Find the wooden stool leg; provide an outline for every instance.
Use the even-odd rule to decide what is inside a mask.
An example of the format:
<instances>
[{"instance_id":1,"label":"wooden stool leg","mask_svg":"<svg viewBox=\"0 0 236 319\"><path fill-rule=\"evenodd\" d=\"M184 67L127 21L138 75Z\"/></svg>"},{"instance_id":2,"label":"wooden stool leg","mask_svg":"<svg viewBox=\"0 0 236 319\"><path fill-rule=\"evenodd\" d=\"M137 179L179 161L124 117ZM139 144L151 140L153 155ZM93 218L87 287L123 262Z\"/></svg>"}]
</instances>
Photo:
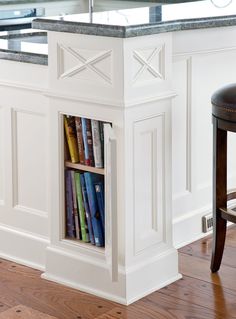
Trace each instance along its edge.
<instances>
[{"instance_id":1,"label":"wooden stool leg","mask_svg":"<svg viewBox=\"0 0 236 319\"><path fill-rule=\"evenodd\" d=\"M213 217L214 221L213 232L213 246L212 250L211 271L216 272L219 270L221 263L224 248L227 222L226 220L221 218L219 208L226 207L227 203L227 131L222 130L218 128L218 123L217 119L213 117Z\"/></svg>"}]
</instances>

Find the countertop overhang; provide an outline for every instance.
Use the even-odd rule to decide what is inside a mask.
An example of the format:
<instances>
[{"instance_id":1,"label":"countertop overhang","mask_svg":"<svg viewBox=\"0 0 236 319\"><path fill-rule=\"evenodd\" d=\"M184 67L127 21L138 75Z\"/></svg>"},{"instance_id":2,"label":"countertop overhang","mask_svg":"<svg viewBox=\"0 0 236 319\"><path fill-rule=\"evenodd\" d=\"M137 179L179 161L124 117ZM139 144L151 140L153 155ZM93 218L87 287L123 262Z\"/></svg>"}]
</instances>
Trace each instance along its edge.
<instances>
[{"instance_id":1,"label":"countertop overhang","mask_svg":"<svg viewBox=\"0 0 236 319\"><path fill-rule=\"evenodd\" d=\"M47 37L47 33L42 31L25 29L25 30L2 32L0 34L0 59L16 61L20 62L37 64L42 65L48 65L48 52Z\"/></svg>"},{"instance_id":2,"label":"countertop overhang","mask_svg":"<svg viewBox=\"0 0 236 319\"><path fill-rule=\"evenodd\" d=\"M236 0L232 0L226 7L220 8L213 2L218 0L204 0L184 3L162 4L153 7L149 7L101 12L93 12L92 17L87 13L34 19L33 24L34 28L51 31L75 33L111 37L125 38L148 35L175 31L218 27L231 26L236 25ZM225 3L226 1L220 0Z\"/></svg>"}]
</instances>

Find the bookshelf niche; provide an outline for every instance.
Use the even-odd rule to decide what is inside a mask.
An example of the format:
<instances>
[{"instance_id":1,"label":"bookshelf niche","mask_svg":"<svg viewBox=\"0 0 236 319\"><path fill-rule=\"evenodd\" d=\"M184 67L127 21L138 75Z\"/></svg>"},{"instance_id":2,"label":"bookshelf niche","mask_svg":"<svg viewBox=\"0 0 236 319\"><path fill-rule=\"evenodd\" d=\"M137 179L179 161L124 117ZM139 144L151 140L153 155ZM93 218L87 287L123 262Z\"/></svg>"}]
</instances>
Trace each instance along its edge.
<instances>
[{"instance_id":1,"label":"bookshelf niche","mask_svg":"<svg viewBox=\"0 0 236 319\"><path fill-rule=\"evenodd\" d=\"M64 187L65 193L65 231L64 238L90 247L98 247L102 249L105 247L105 198L104 194L105 184L104 155L104 122L96 120L67 115L63 115L64 133L64 168L65 174L64 179L65 183Z\"/></svg>"}]
</instances>

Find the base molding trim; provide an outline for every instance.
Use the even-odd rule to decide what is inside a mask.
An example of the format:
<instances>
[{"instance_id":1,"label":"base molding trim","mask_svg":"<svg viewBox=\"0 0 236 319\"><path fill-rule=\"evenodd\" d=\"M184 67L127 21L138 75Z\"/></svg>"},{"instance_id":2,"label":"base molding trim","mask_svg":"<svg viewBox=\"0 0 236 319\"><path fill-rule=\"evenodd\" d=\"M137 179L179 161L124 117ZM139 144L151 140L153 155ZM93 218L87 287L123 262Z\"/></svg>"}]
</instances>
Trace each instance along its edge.
<instances>
[{"instance_id":1,"label":"base molding trim","mask_svg":"<svg viewBox=\"0 0 236 319\"><path fill-rule=\"evenodd\" d=\"M212 209L211 210L211 206L207 206L195 211L193 211L173 220L173 239L174 247L178 249L189 244L206 236L207 236L213 232L202 233L202 217L207 214L211 213Z\"/></svg>"},{"instance_id":2,"label":"base molding trim","mask_svg":"<svg viewBox=\"0 0 236 319\"><path fill-rule=\"evenodd\" d=\"M141 263L134 267L130 266L125 272L123 267L119 267L118 282L112 282L110 277L109 266L105 267L101 264L93 264L84 259L79 259L78 256L65 252L63 248L52 246L48 246L46 252L46 268L42 278L62 284L78 290L98 296L124 305L128 305L153 292L181 278L181 276L178 272L178 254L176 249L170 248L165 252L160 254L157 258L150 259L149 262ZM143 276L144 273L149 275ZM93 274L92 279L90 274Z\"/></svg>"},{"instance_id":3,"label":"base molding trim","mask_svg":"<svg viewBox=\"0 0 236 319\"><path fill-rule=\"evenodd\" d=\"M0 257L4 259L8 260L39 270L44 271L45 267L46 259L46 253L45 255L46 248L49 244L48 240L34 234L25 233L23 230L15 229L4 225L0 225Z\"/></svg>"},{"instance_id":4,"label":"base molding trim","mask_svg":"<svg viewBox=\"0 0 236 319\"><path fill-rule=\"evenodd\" d=\"M41 275L41 279L42 278L49 281L55 282L80 291L82 292L89 293L98 297L104 298L118 303L123 305L127 305L125 298L120 298L114 295L107 293L103 293L99 290L97 290L93 289L88 286L80 285L81 284L76 284L72 282L67 280L63 280L63 279L48 273L44 273Z\"/></svg>"}]
</instances>

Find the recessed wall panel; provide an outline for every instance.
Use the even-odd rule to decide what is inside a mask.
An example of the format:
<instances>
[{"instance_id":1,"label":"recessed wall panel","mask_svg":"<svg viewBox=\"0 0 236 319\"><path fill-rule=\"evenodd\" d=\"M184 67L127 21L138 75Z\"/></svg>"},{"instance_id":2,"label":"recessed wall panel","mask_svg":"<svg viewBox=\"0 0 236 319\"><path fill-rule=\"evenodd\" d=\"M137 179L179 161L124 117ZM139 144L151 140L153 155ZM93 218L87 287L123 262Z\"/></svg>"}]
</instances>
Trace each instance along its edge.
<instances>
[{"instance_id":1,"label":"recessed wall panel","mask_svg":"<svg viewBox=\"0 0 236 319\"><path fill-rule=\"evenodd\" d=\"M235 63L236 55L236 50L217 52L212 54L203 56L195 56L193 60L193 106L194 112L193 117L194 125L193 129L195 133L195 147L194 147L196 162L196 188L200 191L206 191L208 188L211 192L212 179L212 122L211 115L212 111L211 104L211 97L214 92L221 87L227 84L235 82L235 73L231 66ZM229 141L228 174L229 174L228 187L231 187L229 178L236 175L236 167L235 163L236 153L235 151L236 147L234 134L230 136Z\"/></svg>"},{"instance_id":2,"label":"recessed wall panel","mask_svg":"<svg viewBox=\"0 0 236 319\"><path fill-rule=\"evenodd\" d=\"M163 171L164 149L163 151L164 143L164 122L164 116L162 115L142 121L135 122L134 127L134 207L135 223L134 227L135 241L135 254L139 253L143 250L163 241L163 225L164 203L163 189L164 177Z\"/></svg>"},{"instance_id":3,"label":"recessed wall panel","mask_svg":"<svg viewBox=\"0 0 236 319\"><path fill-rule=\"evenodd\" d=\"M0 205L4 203L4 126L3 109L0 105Z\"/></svg>"},{"instance_id":4,"label":"recessed wall panel","mask_svg":"<svg viewBox=\"0 0 236 319\"><path fill-rule=\"evenodd\" d=\"M189 83L191 80L188 76L188 60L184 58L176 61L173 66L173 83L177 96L173 99L172 114L172 163L173 173L172 177L173 197L174 199L183 196L186 192L191 190L191 146L190 137L191 139L190 131L191 127L189 122L190 120L190 116L191 106L188 94Z\"/></svg>"},{"instance_id":5,"label":"recessed wall panel","mask_svg":"<svg viewBox=\"0 0 236 319\"><path fill-rule=\"evenodd\" d=\"M46 118L42 114L30 112L22 110L15 110L12 114L13 140L13 187L14 191L13 198L14 205L30 212L35 212L44 214L47 210L47 152L46 154L47 146Z\"/></svg>"}]
</instances>

